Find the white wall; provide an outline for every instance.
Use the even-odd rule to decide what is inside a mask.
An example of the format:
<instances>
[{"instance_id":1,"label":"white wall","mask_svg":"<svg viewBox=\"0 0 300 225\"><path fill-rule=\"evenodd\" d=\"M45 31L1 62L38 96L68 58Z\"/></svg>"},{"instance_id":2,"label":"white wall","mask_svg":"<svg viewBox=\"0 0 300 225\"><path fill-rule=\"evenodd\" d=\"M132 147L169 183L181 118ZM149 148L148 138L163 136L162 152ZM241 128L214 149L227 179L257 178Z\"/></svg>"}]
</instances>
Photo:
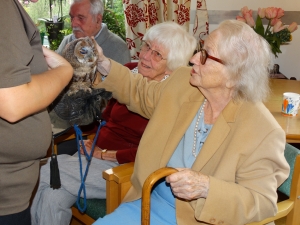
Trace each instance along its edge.
<instances>
[{"instance_id":1,"label":"white wall","mask_svg":"<svg viewBox=\"0 0 300 225\"><path fill-rule=\"evenodd\" d=\"M255 11L259 8L274 7L280 7L286 11L297 11L297 17L299 11L299 19L300 15L300 0L225 0L207 0L206 2L208 11L213 10L219 10L226 11L239 10L245 6ZM280 65L280 72L284 74L287 78L295 77L300 80L300 25L299 21L295 21L298 23L298 30L292 33L293 39L291 43L285 46L281 46L282 53L278 55L274 62ZM218 24L210 24L210 32L216 28ZM285 17L281 17L283 22Z\"/></svg>"}]
</instances>

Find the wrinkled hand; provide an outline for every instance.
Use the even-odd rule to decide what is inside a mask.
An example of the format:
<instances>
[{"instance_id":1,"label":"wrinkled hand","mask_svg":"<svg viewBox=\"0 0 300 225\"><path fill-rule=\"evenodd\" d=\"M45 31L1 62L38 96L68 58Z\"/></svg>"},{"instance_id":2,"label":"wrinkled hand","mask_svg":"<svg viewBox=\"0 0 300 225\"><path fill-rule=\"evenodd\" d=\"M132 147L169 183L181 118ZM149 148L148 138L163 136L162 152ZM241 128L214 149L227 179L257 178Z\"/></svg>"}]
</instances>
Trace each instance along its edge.
<instances>
[{"instance_id":1,"label":"wrinkled hand","mask_svg":"<svg viewBox=\"0 0 300 225\"><path fill-rule=\"evenodd\" d=\"M166 177L166 183L167 181L170 185L173 193L176 197L187 200L194 200L200 198L206 198L208 194L209 188L209 177L199 172L184 168L176 168L179 172L174 173Z\"/></svg>"},{"instance_id":2,"label":"wrinkled hand","mask_svg":"<svg viewBox=\"0 0 300 225\"><path fill-rule=\"evenodd\" d=\"M50 70L51 69L57 68L57 67L65 65L69 65L71 66L68 61L61 56L55 52L45 47L43 47L43 53L46 61L48 65L48 69Z\"/></svg>"},{"instance_id":3,"label":"wrinkled hand","mask_svg":"<svg viewBox=\"0 0 300 225\"><path fill-rule=\"evenodd\" d=\"M97 65L97 69L101 74L105 76L109 74L111 68L111 64L109 59L108 58L104 56L102 48L96 43L96 41L95 40L96 49L97 47L98 55L99 55ZM94 37L91 38L94 40Z\"/></svg>"},{"instance_id":4,"label":"wrinkled hand","mask_svg":"<svg viewBox=\"0 0 300 225\"><path fill-rule=\"evenodd\" d=\"M83 140L83 141L85 148L86 152L90 155L93 143L92 141L88 139L89 140ZM93 153L93 156L97 154L97 151L101 151L101 149L97 146L96 145ZM82 145L81 147L80 145L80 153L83 155L85 155L85 153ZM80 144L81 145L81 141Z\"/></svg>"}]
</instances>

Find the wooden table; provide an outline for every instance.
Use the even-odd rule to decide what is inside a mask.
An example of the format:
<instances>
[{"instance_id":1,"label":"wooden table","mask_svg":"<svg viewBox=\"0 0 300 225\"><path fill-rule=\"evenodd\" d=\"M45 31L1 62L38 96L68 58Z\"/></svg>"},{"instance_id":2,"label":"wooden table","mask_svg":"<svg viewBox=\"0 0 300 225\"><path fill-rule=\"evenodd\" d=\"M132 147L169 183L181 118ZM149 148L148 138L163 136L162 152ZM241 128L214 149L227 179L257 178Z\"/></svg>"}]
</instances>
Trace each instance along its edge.
<instances>
[{"instance_id":1,"label":"wooden table","mask_svg":"<svg viewBox=\"0 0 300 225\"><path fill-rule=\"evenodd\" d=\"M286 133L286 138L288 143L300 143L300 111L299 109L298 115L294 117L290 117L284 116L281 113L282 101L282 97L284 92L292 92L299 93L300 95L300 81L283 79L270 79L271 95L269 99L265 104Z\"/></svg>"}]
</instances>

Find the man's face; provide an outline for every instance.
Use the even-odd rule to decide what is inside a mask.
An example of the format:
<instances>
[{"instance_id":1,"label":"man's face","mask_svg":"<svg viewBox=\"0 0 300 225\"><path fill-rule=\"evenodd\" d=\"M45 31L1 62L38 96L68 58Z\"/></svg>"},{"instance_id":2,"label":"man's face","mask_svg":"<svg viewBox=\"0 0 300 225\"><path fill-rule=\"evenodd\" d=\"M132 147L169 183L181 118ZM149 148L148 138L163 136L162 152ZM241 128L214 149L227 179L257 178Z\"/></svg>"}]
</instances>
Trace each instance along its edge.
<instances>
[{"instance_id":1,"label":"man's face","mask_svg":"<svg viewBox=\"0 0 300 225\"><path fill-rule=\"evenodd\" d=\"M77 39L78 38L89 36L94 36L98 33L101 28L102 17L101 15L97 15L93 16L90 14L90 5L89 1L83 1L78 3L74 3L70 8L70 10L69 14L71 18L71 23L73 31L73 33Z\"/></svg>"}]
</instances>

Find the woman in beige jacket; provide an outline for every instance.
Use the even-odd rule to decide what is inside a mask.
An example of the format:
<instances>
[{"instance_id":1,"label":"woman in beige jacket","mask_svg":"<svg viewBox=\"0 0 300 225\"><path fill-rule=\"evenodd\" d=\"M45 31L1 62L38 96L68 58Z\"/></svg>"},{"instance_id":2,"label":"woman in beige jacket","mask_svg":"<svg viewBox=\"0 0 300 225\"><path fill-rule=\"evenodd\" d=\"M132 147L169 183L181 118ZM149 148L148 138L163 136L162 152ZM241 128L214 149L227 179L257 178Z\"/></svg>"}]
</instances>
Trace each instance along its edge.
<instances>
[{"instance_id":1,"label":"woman in beige jacket","mask_svg":"<svg viewBox=\"0 0 300 225\"><path fill-rule=\"evenodd\" d=\"M271 53L267 42L254 32L252 28L241 22L233 20L224 22L206 38L204 48L192 57L191 62L194 64L192 68L186 67L175 70L170 78L161 83L149 82L141 77L131 74L129 70L102 55L99 47L100 57L98 68L106 77L104 82L97 85L113 92L113 97L127 105L129 109L150 119L140 143L136 158L134 172L131 179L133 186L126 196L124 201L115 212L95 222L96 225L132 224L140 224L140 202L142 186L148 175L157 169L168 166L177 168L179 172L172 174L162 181L154 189L151 196L151 224L227 224L240 225L254 221L258 221L275 214L277 210L276 205L277 198L276 189L288 177L289 167L283 155L285 144L285 133L262 102L266 99L269 91L268 80L268 67L271 62Z\"/></svg>"}]
</instances>

